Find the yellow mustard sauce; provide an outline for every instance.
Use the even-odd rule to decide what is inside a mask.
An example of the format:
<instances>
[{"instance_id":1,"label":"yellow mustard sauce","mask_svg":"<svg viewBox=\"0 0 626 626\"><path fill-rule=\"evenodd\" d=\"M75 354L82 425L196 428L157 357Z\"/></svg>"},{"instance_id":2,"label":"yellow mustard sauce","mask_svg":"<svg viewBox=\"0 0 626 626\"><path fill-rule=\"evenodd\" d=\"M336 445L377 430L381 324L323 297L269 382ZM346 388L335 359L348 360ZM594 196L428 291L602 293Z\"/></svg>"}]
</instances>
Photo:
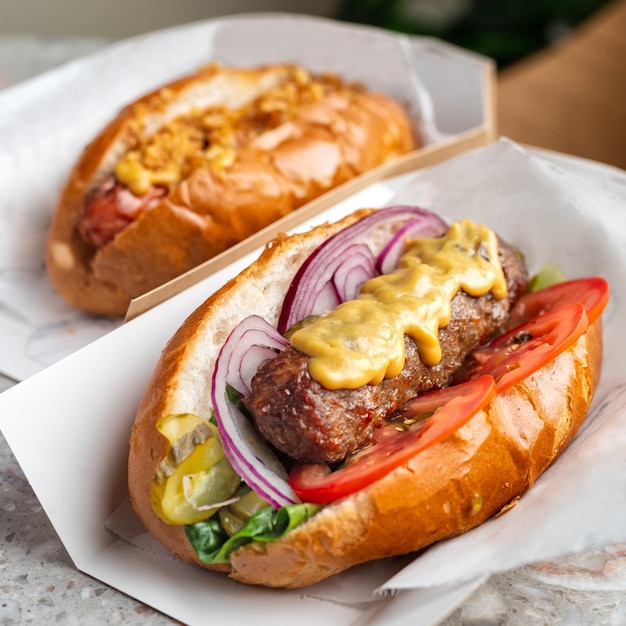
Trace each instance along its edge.
<instances>
[{"instance_id":1,"label":"yellow mustard sauce","mask_svg":"<svg viewBox=\"0 0 626 626\"><path fill-rule=\"evenodd\" d=\"M224 170L234 163L238 148L247 145L256 137L264 132L296 118L303 107L319 101L329 92L339 93L346 97L360 89L357 85L344 85L338 77L331 74L315 77L303 68L296 66L289 72L289 79L262 93L257 98L237 109L232 109L225 105L216 105L206 109L196 109L166 122L155 132L144 135L143 128L134 128L137 144L120 159L114 167L115 177L137 195L145 195L154 185L169 186L181 181L197 168L207 166L216 171ZM164 102L173 97L164 89Z\"/></svg>"},{"instance_id":2,"label":"yellow mustard sauce","mask_svg":"<svg viewBox=\"0 0 626 626\"><path fill-rule=\"evenodd\" d=\"M404 335L410 336L416 343L423 362L432 367L442 359L437 331L449 323L451 315L451 301L459 289L475 297L491 292L496 299L506 296L506 282L498 257L497 237L488 227L464 220L452 224L447 234L438 238L421 238L409 241L396 269L391 273L375 277L364 284L357 299L345 302L312 323L297 330L291 337L291 345L309 356L309 374L327 389L357 388L363 385L379 383L383 378L397 376L405 366Z\"/></svg>"}]
</instances>

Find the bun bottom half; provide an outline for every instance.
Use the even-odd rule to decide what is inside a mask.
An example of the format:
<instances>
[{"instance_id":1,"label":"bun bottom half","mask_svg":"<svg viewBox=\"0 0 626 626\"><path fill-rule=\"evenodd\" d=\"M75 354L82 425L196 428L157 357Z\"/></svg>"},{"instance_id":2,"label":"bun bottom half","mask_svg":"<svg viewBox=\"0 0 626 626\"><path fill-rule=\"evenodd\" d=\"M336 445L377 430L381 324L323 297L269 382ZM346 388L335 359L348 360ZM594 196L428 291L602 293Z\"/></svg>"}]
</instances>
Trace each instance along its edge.
<instances>
[{"instance_id":1,"label":"bun bottom half","mask_svg":"<svg viewBox=\"0 0 626 626\"><path fill-rule=\"evenodd\" d=\"M588 411L600 366L602 349L601 321L597 321L575 345L521 383L496 397L486 409L478 413L464 426L447 439L431 447L366 489L330 505L279 541L267 544L252 544L231 555L231 576L240 582L276 587L296 588L309 585L363 562L415 552L441 540L461 534L510 509L567 446L581 426Z\"/></svg>"}]
</instances>

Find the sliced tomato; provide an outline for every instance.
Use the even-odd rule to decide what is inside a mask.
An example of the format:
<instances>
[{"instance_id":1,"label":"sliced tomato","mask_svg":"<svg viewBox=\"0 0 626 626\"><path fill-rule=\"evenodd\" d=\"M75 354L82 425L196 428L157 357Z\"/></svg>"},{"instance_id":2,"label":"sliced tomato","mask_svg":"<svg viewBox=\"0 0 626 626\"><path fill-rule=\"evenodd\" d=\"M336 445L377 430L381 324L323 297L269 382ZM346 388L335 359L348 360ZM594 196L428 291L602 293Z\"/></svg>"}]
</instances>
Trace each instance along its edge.
<instances>
[{"instance_id":1,"label":"sliced tomato","mask_svg":"<svg viewBox=\"0 0 626 626\"><path fill-rule=\"evenodd\" d=\"M498 393L516 384L553 359L575 343L588 327L589 323L584 305L578 301L548 311L496 338L482 348L474 352L466 364L455 377L455 382L463 382L484 375L494 376Z\"/></svg>"},{"instance_id":2,"label":"sliced tomato","mask_svg":"<svg viewBox=\"0 0 626 626\"><path fill-rule=\"evenodd\" d=\"M456 431L491 400L495 394L495 386L492 376L482 376L464 384L424 394L408 405L400 422L391 421L376 429L373 444L358 453L343 467L333 472L325 465L311 464L298 464L293 467L289 479L290 485L303 501L321 504L331 502L360 490L383 477L427 448L444 439ZM425 414L425 419L416 419Z\"/></svg>"},{"instance_id":3,"label":"sliced tomato","mask_svg":"<svg viewBox=\"0 0 626 626\"><path fill-rule=\"evenodd\" d=\"M402 422L390 422L375 431L374 444L358 453L342 468L333 472L326 465L310 464L296 464L290 473L289 484L303 501L324 504L349 495L380 479L422 451L456 431L491 400L495 394L516 384L569 348L599 316L608 302L609 292L607 281L598 277L563 282L523 296L512 310L512 322L516 327L496 338L475 353L458 375L451 387L420 396L405 408Z\"/></svg>"},{"instance_id":4,"label":"sliced tomato","mask_svg":"<svg viewBox=\"0 0 626 626\"><path fill-rule=\"evenodd\" d=\"M590 325L599 317L609 300L609 287L607 281L600 277L590 277L561 282L531 293L526 294L519 298L511 312L511 319L507 327L512 328L526 322L532 318L556 307L575 302L580 302L584 305Z\"/></svg>"}]
</instances>

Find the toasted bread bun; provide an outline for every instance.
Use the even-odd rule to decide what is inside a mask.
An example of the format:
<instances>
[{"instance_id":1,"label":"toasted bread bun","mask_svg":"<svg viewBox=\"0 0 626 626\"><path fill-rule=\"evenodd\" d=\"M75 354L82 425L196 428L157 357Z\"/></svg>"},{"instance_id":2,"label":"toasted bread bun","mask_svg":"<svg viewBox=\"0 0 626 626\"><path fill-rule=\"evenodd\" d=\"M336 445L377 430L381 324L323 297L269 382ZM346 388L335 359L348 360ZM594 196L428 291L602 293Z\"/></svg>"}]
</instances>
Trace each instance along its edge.
<instances>
[{"instance_id":1,"label":"toasted bread bun","mask_svg":"<svg viewBox=\"0 0 626 626\"><path fill-rule=\"evenodd\" d=\"M585 417L599 376L602 357L601 319L597 320L574 345L510 390L496 396L488 406L447 439L437 443L365 489L329 505L280 540L266 544L250 544L232 553L230 566L210 566L225 570L237 581L273 587L295 588L309 585L363 562L413 552L438 541L467 531L512 506L571 441ZM320 226L305 234L278 238L259 259L207 300L185 322L166 347L142 399L130 439L129 492L134 509L148 531L180 559L200 564L181 527L165 524L153 511L150 499L151 483L157 466L167 453L170 445L154 426L162 416L190 412L208 419L211 375L219 348L232 328L251 312L276 323L280 304L296 269L321 241L364 214L359 212L335 224Z\"/></svg>"},{"instance_id":2,"label":"toasted bread bun","mask_svg":"<svg viewBox=\"0 0 626 626\"><path fill-rule=\"evenodd\" d=\"M409 152L419 145L415 131L404 108L390 98L355 85L346 85L336 78L322 77L316 85L304 68L291 65L276 65L253 69L231 69L214 64L145 96L123 109L86 148L71 172L59 200L48 234L46 260L48 273L55 288L71 304L93 314L124 315L131 300L216 255L326 191L394 157ZM167 194L103 245L87 243L76 227L85 197L111 173L124 155L185 115L195 116L200 111L209 110L224 119L211 130L217 140L209 142L212 151L193 155L196 160L173 173L171 184L159 183ZM240 139L243 113L258 102L258 114L267 124L259 135L248 118L246 138ZM163 163L164 149L150 154L162 170L172 169L172 163ZM142 185L138 174L134 180L130 169L131 184Z\"/></svg>"}]
</instances>

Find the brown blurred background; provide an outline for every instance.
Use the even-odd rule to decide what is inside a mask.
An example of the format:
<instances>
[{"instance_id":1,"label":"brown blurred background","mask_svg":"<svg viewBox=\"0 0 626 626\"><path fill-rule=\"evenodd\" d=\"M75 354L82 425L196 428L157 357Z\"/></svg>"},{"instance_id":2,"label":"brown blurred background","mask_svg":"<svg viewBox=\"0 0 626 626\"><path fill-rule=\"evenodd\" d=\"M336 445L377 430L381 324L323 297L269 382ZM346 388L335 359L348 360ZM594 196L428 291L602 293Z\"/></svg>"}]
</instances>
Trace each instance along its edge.
<instances>
[{"instance_id":1,"label":"brown blurred background","mask_svg":"<svg viewBox=\"0 0 626 626\"><path fill-rule=\"evenodd\" d=\"M498 132L517 141L604 162L626 169L626 0L343 0L339 9L342 19L370 23L404 32L432 35L493 58L498 65Z\"/></svg>"},{"instance_id":2,"label":"brown blurred background","mask_svg":"<svg viewBox=\"0 0 626 626\"><path fill-rule=\"evenodd\" d=\"M501 71L498 86L499 132L518 141L588 158L626 169L626 1L612 3L587 20L566 39Z\"/></svg>"}]
</instances>

